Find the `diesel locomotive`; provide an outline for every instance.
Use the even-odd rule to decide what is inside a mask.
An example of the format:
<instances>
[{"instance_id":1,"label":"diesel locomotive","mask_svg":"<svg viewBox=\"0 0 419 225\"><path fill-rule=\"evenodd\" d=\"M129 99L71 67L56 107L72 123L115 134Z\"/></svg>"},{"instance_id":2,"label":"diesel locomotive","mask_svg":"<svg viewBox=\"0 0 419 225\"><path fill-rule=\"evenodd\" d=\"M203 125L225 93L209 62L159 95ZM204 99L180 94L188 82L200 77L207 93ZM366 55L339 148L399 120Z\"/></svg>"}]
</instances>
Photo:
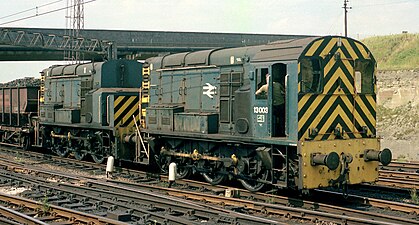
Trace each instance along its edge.
<instances>
[{"instance_id":1,"label":"diesel locomotive","mask_svg":"<svg viewBox=\"0 0 419 225\"><path fill-rule=\"evenodd\" d=\"M347 37L327 36L274 42L266 45L226 49L217 49L168 55L147 60L145 67L149 69L149 105L146 109L146 131L151 146L163 168L173 161L177 163L180 176L187 176L192 169L201 172L208 183L217 184L230 177L236 178L249 190L258 191L267 184L279 187L287 187L302 190L339 185L356 184L363 182L374 182L378 176L378 163L387 164L391 161L391 151L387 149L380 151L380 140L376 136L376 84L375 80L376 62L370 51L360 42ZM264 84L265 93L258 93Z\"/></svg>"},{"instance_id":2,"label":"diesel locomotive","mask_svg":"<svg viewBox=\"0 0 419 225\"><path fill-rule=\"evenodd\" d=\"M264 45L235 48L224 48L172 54L147 59L144 63L125 60L51 67L41 73L42 82L39 93L39 107L29 118L23 136L27 138L18 142L45 147L62 156L73 155L79 160L90 154L94 160L100 163L108 156L113 155L116 159L157 166L165 172L171 162L177 163L177 177L184 178L193 173L200 173L210 184L218 184L227 179L237 179L247 190L258 191L267 186L305 190L322 187L337 186L343 187L364 182L373 182L377 180L379 163L386 165L391 162L391 150L380 150L380 140L376 135L376 61L366 46L357 40L338 36L328 36L285 40ZM2 114L13 114L14 110L3 108ZM6 127L10 130L17 129L21 125L12 126L9 122ZM11 131L3 132L6 138Z\"/></svg>"}]
</instances>

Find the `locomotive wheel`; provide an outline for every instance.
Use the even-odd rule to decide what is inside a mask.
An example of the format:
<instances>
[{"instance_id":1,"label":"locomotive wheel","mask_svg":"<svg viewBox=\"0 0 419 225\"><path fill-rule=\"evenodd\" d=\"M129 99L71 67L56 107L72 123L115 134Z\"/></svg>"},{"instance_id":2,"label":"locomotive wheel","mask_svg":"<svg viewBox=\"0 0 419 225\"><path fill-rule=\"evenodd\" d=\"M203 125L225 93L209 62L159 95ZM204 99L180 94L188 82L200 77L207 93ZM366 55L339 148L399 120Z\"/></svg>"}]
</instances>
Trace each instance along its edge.
<instances>
[{"instance_id":1,"label":"locomotive wheel","mask_svg":"<svg viewBox=\"0 0 419 225\"><path fill-rule=\"evenodd\" d=\"M188 167L183 166L188 164L187 160L183 159L180 159L180 162L176 162L177 166L176 167L177 169L176 174L176 178L179 179L183 179L189 177L192 172L192 170ZM167 174L169 171L169 169L168 169L171 162L173 162L172 157L169 156L159 155L156 159L159 167L162 173Z\"/></svg>"},{"instance_id":2,"label":"locomotive wheel","mask_svg":"<svg viewBox=\"0 0 419 225\"><path fill-rule=\"evenodd\" d=\"M190 168L184 167L180 167L178 168L177 169L177 174L176 174L178 179L183 179L188 178L191 174L192 172Z\"/></svg>"},{"instance_id":3,"label":"locomotive wheel","mask_svg":"<svg viewBox=\"0 0 419 225\"><path fill-rule=\"evenodd\" d=\"M85 148L84 144L82 140L73 140L72 143L73 148L72 151L74 158L81 161L82 160L87 156L87 152L86 151L82 151L83 148ZM78 132L74 131L71 131L74 136L78 134ZM91 147L90 145L89 147Z\"/></svg>"},{"instance_id":4,"label":"locomotive wheel","mask_svg":"<svg viewBox=\"0 0 419 225\"><path fill-rule=\"evenodd\" d=\"M216 163L210 163L210 164L205 166L204 168L210 171L206 172L203 172L201 173L205 180L212 185L217 185L224 181L226 178L225 171L225 167L220 163L214 162Z\"/></svg>"},{"instance_id":5,"label":"locomotive wheel","mask_svg":"<svg viewBox=\"0 0 419 225\"><path fill-rule=\"evenodd\" d=\"M94 161L95 162L99 164L102 164L105 158L105 156L103 156L103 146L104 148L103 141L104 143L102 135L101 137L102 133L101 132L97 132L96 135L96 140L95 140L93 145L94 153L91 153L92 158Z\"/></svg>"},{"instance_id":6,"label":"locomotive wheel","mask_svg":"<svg viewBox=\"0 0 419 225\"><path fill-rule=\"evenodd\" d=\"M183 179L187 178L192 174L192 170L188 167L181 166L177 167L177 171L176 175L178 179Z\"/></svg>"},{"instance_id":7,"label":"locomotive wheel","mask_svg":"<svg viewBox=\"0 0 419 225\"><path fill-rule=\"evenodd\" d=\"M265 183L262 183L255 180L253 179L259 179L264 181L268 181L270 171L265 169L263 169L258 176L252 179L239 179L239 180L244 188L252 192L257 192L264 188L265 187Z\"/></svg>"},{"instance_id":8,"label":"locomotive wheel","mask_svg":"<svg viewBox=\"0 0 419 225\"><path fill-rule=\"evenodd\" d=\"M170 156L160 155L156 155L155 157L158 168L160 169L163 174L167 174L169 171L169 165L171 161L171 157Z\"/></svg>"},{"instance_id":9,"label":"locomotive wheel","mask_svg":"<svg viewBox=\"0 0 419 225\"><path fill-rule=\"evenodd\" d=\"M181 158L175 161L177 165L176 177L179 179L184 179L188 177L192 174L192 169L186 165L191 165L192 163L189 159L183 158Z\"/></svg>"},{"instance_id":10,"label":"locomotive wheel","mask_svg":"<svg viewBox=\"0 0 419 225\"><path fill-rule=\"evenodd\" d=\"M225 180L226 176L224 174L220 174L216 172L210 172L206 173L202 173L202 175L206 181L212 185L217 185L221 183Z\"/></svg>"},{"instance_id":11,"label":"locomotive wheel","mask_svg":"<svg viewBox=\"0 0 419 225\"><path fill-rule=\"evenodd\" d=\"M69 153L68 149L65 147L61 146L57 145L59 146L55 146L54 149L55 149L55 153L59 156L63 157L67 157Z\"/></svg>"},{"instance_id":12,"label":"locomotive wheel","mask_svg":"<svg viewBox=\"0 0 419 225\"><path fill-rule=\"evenodd\" d=\"M75 151L73 152L75 159L82 161L80 160L83 160L86 156L87 154L83 152L79 151Z\"/></svg>"},{"instance_id":13,"label":"locomotive wheel","mask_svg":"<svg viewBox=\"0 0 419 225\"><path fill-rule=\"evenodd\" d=\"M93 161L99 164L102 164L104 161L105 157L98 155L91 154L93 155L91 155L93 160Z\"/></svg>"}]
</instances>

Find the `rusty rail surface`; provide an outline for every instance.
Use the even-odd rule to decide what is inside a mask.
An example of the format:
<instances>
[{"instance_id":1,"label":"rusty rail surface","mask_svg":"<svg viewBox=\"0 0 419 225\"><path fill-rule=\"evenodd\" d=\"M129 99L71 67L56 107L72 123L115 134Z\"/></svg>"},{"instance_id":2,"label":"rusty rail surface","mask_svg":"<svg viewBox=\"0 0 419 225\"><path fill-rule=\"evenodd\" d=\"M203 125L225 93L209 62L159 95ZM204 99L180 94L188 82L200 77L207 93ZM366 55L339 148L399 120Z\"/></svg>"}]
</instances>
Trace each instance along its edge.
<instances>
[{"instance_id":1,"label":"rusty rail surface","mask_svg":"<svg viewBox=\"0 0 419 225\"><path fill-rule=\"evenodd\" d=\"M10 195L0 193L0 214L12 221L24 224L41 224L41 225L53 223L70 224L112 224L119 225L126 224L121 222L107 218L81 212L70 209L35 201L28 199Z\"/></svg>"},{"instance_id":2,"label":"rusty rail surface","mask_svg":"<svg viewBox=\"0 0 419 225\"><path fill-rule=\"evenodd\" d=\"M213 194L202 193L204 189L210 192L216 193L228 187L219 186L215 187L201 182L189 181L177 181L178 188L186 188L195 186L201 189L201 193L195 193L188 190L184 191L171 188L162 187L157 185L137 184L111 180L104 181L91 180L84 180L84 192L88 192L94 195L95 191L100 190L111 192L125 193L127 198L133 198L142 192L138 190L160 191L166 193L170 196L175 196L184 199L198 201L198 203L193 203L207 208L211 204L211 209L217 210L221 212L230 212L222 207L234 207L235 209L252 211L259 216L261 214L272 217L279 217L283 219L292 219L306 221L329 221L339 223L343 221L350 224L356 224L360 223L367 224L383 224L395 222L402 224L419 224L418 221L386 215L378 215L374 213L323 204L315 202L304 201L300 199L296 199L260 193L250 193L241 189L241 196L253 200L220 197ZM387 207L383 207L371 199L362 198L362 204L382 208L386 208L391 207L391 209L398 210L402 212L419 212L417 208L412 209L411 205L399 206L391 206L391 202L380 202ZM13 170L27 170L29 166L14 166ZM66 180L78 180L80 176L74 177L66 175ZM38 176L42 173L52 175L51 172L37 171ZM71 189L72 184L61 184L61 186L66 186ZM59 159L63 163L68 159ZM83 165L77 167L86 167L83 161ZM150 183L154 182L150 179Z\"/></svg>"},{"instance_id":3,"label":"rusty rail surface","mask_svg":"<svg viewBox=\"0 0 419 225\"><path fill-rule=\"evenodd\" d=\"M102 181L104 186L109 190L96 188L95 184L99 182L93 179L79 178L79 176L72 176L54 171L45 171L41 169L35 169L28 165L22 166L1 158L1 163L7 171L3 172L0 171L0 179L5 179L22 184L36 186L36 190L26 191L25 196L29 198L38 198L44 196L51 197L52 200L51 204L59 203L75 208L94 208L93 203L99 204L106 212L113 211L114 217L130 222L145 223L150 223L155 220L158 224L198 224L205 221L213 223L225 223L229 224L233 223L246 224L282 224L279 221L256 216L248 215L230 210L219 210L213 209L182 199L170 197L165 194L141 191L137 192L127 193L126 188L117 188L115 185L108 187L107 183ZM54 180L50 183L46 180ZM104 214L103 209L100 213Z\"/></svg>"}]
</instances>

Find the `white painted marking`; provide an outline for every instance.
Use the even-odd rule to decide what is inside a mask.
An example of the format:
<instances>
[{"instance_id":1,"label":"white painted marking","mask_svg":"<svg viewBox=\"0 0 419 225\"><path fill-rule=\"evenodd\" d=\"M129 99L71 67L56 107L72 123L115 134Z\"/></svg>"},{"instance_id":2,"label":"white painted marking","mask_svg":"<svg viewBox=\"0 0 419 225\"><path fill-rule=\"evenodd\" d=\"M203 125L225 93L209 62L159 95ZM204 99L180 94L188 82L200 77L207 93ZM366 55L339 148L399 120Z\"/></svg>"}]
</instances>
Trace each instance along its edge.
<instances>
[{"instance_id":1,"label":"white painted marking","mask_svg":"<svg viewBox=\"0 0 419 225\"><path fill-rule=\"evenodd\" d=\"M210 83L206 83L207 86L204 86L203 89L203 91L204 89L203 94L208 96L208 97L212 99L214 94L215 94L216 86L211 85Z\"/></svg>"}]
</instances>

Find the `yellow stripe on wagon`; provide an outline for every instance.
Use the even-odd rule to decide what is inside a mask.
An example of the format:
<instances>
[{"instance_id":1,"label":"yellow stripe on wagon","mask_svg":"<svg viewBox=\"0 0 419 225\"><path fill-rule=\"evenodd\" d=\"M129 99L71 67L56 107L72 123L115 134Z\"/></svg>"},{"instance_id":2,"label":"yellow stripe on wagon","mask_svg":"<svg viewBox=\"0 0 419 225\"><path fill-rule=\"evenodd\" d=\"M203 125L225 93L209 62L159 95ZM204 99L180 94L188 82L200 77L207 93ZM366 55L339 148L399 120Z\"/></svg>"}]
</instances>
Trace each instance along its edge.
<instances>
[{"instance_id":1,"label":"yellow stripe on wagon","mask_svg":"<svg viewBox=\"0 0 419 225\"><path fill-rule=\"evenodd\" d=\"M304 114L300 120L298 122L298 127L301 128L307 121L312 114L316 109L319 104L323 98L322 96L317 96L314 101Z\"/></svg>"},{"instance_id":2,"label":"yellow stripe on wagon","mask_svg":"<svg viewBox=\"0 0 419 225\"><path fill-rule=\"evenodd\" d=\"M122 120L123 122L124 123L129 120L132 120L132 115L136 112L134 111L139 110L139 108L137 104L132 108L131 108L129 112L126 114L125 115Z\"/></svg>"},{"instance_id":3,"label":"yellow stripe on wagon","mask_svg":"<svg viewBox=\"0 0 419 225\"><path fill-rule=\"evenodd\" d=\"M334 46L337 42L337 38L334 38L329 41L329 42L320 54L321 57L324 58L330 53L330 51Z\"/></svg>"},{"instance_id":4,"label":"yellow stripe on wagon","mask_svg":"<svg viewBox=\"0 0 419 225\"><path fill-rule=\"evenodd\" d=\"M313 44L310 48L305 55L308 56L313 56L313 55L318 48L324 40L325 39L320 39L322 40L319 40L314 43Z\"/></svg>"},{"instance_id":5,"label":"yellow stripe on wagon","mask_svg":"<svg viewBox=\"0 0 419 225\"><path fill-rule=\"evenodd\" d=\"M114 104L114 111L115 109L114 116L114 126L120 126L129 122L132 120L132 114L133 116L136 110L139 112L138 104L133 104L136 99L139 100L137 96L119 96L115 99L114 103L118 103L119 104Z\"/></svg>"},{"instance_id":6,"label":"yellow stripe on wagon","mask_svg":"<svg viewBox=\"0 0 419 225\"><path fill-rule=\"evenodd\" d=\"M302 97L299 101L298 104L298 111L300 111L305 105L310 98L311 96L311 94L307 94L303 96Z\"/></svg>"},{"instance_id":7,"label":"yellow stripe on wagon","mask_svg":"<svg viewBox=\"0 0 419 225\"><path fill-rule=\"evenodd\" d=\"M129 105L134 101L136 97L134 96L130 96L125 102L121 108L115 113L115 120L117 120ZM123 97L118 97L117 101L120 98L125 98Z\"/></svg>"},{"instance_id":8,"label":"yellow stripe on wagon","mask_svg":"<svg viewBox=\"0 0 419 225\"><path fill-rule=\"evenodd\" d=\"M140 119L140 114L139 114L135 117L135 121L137 121L137 125L139 125ZM133 119L128 125L130 127L136 126L135 125L135 123Z\"/></svg>"},{"instance_id":9,"label":"yellow stripe on wagon","mask_svg":"<svg viewBox=\"0 0 419 225\"><path fill-rule=\"evenodd\" d=\"M148 104L150 101L150 74L151 72L149 67L143 67L142 72L142 76L143 80L142 84L141 103L145 105L141 105L141 113L140 111L141 116L139 117L140 119L140 124L142 128L146 128L146 120L145 122L146 114L146 108Z\"/></svg>"},{"instance_id":10,"label":"yellow stripe on wagon","mask_svg":"<svg viewBox=\"0 0 419 225\"><path fill-rule=\"evenodd\" d=\"M121 103L124 98L124 96L121 96L117 97L117 98L114 102L114 108L115 108Z\"/></svg>"},{"instance_id":11,"label":"yellow stripe on wagon","mask_svg":"<svg viewBox=\"0 0 419 225\"><path fill-rule=\"evenodd\" d=\"M355 43L356 45L359 50L364 58L367 59L369 58L369 55L364 47L360 44L356 42Z\"/></svg>"},{"instance_id":12,"label":"yellow stripe on wagon","mask_svg":"<svg viewBox=\"0 0 419 225\"><path fill-rule=\"evenodd\" d=\"M365 114L368 120L373 124L375 124L375 120L376 121L374 117L369 113L368 114L368 110L366 106L362 100L358 97L357 99L356 97L356 105L357 103Z\"/></svg>"},{"instance_id":13,"label":"yellow stripe on wagon","mask_svg":"<svg viewBox=\"0 0 419 225\"><path fill-rule=\"evenodd\" d=\"M376 124L376 119L374 115L376 111L376 102L374 93L369 94L361 94L355 93L355 71L354 64L357 59L368 59L372 58L368 49L363 45L354 40L343 38L332 37L315 40L307 49L304 57L322 58L321 63L323 67L323 89L322 93L301 93L301 82L298 83L299 98L297 107L298 111L298 135L299 140L310 139L315 138L311 141L322 139L323 140L336 138L333 133L334 128L339 127L344 131L344 138L355 139L361 138L365 135L359 131L360 127L368 126L374 132ZM308 134L312 128L318 128L317 135L309 137ZM300 65L299 61L298 68L298 73L301 77ZM341 39L342 45L337 46ZM374 92L377 88L374 84ZM376 145L372 141L371 146Z\"/></svg>"},{"instance_id":14,"label":"yellow stripe on wagon","mask_svg":"<svg viewBox=\"0 0 419 225\"><path fill-rule=\"evenodd\" d=\"M331 59L330 57L330 59L324 67L324 76L326 76L329 72L333 66L336 62L333 56Z\"/></svg>"},{"instance_id":15,"label":"yellow stripe on wagon","mask_svg":"<svg viewBox=\"0 0 419 225\"><path fill-rule=\"evenodd\" d=\"M357 54L355 52L347 39L342 39L342 42L345 47L349 53L352 59L354 60L359 58Z\"/></svg>"}]
</instances>

